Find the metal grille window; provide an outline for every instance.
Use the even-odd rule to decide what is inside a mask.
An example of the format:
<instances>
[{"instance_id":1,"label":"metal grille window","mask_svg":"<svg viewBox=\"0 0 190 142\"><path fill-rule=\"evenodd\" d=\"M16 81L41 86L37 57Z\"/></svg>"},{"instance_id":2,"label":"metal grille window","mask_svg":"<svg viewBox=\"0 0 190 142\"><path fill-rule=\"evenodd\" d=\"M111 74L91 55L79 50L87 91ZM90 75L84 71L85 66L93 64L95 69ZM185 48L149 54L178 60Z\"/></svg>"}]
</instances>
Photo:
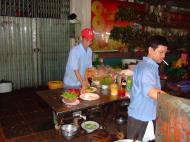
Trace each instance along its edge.
<instances>
[{"instance_id":1,"label":"metal grille window","mask_svg":"<svg viewBox=\"0 0 190 142\"><path fill-rule=\"evenodd\" d=\"M0 15L3 16L7 16L26 17L30 17L49 18L62 18L66 17L69 13L68 10L66 10L64 9L69 7L69 4L69 0L0 0Z\"/></svg>"}]
</instances>

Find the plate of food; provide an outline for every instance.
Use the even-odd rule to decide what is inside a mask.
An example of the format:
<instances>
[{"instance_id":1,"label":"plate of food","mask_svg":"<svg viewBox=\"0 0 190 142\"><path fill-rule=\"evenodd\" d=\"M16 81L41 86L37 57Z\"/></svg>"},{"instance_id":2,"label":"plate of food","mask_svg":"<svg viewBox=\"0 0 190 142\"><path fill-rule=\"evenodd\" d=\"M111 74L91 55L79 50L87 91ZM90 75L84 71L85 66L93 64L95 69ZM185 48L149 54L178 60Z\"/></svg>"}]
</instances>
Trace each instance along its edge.
<instances>
[{"instance_id":1,"label":"plate of food","mask_svg":"<svg viewBox=\"0 0 190 142\"><path fill-rule=\"evenodd\" d=\"M85 94L81 94L80 97L82 100L86 100L90 101L99 99L100 97L98 94L94 93L83 93Z\"/></svg>"},{"instance_id":2,"label":"plate of food","mask_svg":"<svg viewBox=\"0 0 190 142\"><path fill-rule=\"evenodd\" d=\"M80 103L79 99L78 99L74 102L69 103L71 102L65 102L64 98L63 100L62 98L62 102L66 104L67 105L72 105L70 106L77 105Z\"/></svg>"},{"instance_id":3,"label":"plate of food","mask_svg":"<svg viewBox=\"0 0 190 142\"><path fill-rule=\"evenodd\" d=\"M93 121L86 121L82 123L81 126L81 127L89 133L90 133L94 131L99 128L99 124L97 122Z\"/></svg>"},{"instance_id":4,"label":"plate of food","mask_svg":"<svg viewBox=\"0 0 190 142\"><path fill-rule=\"evenodd\" d=\"M87 88L86 91L87 93L91 93L97 91L97 88L91 86Z\"/></svg>"},{"instance_id":5,"label":"plate of food","mask_svg":"<svg viewBox=\"0 0 190 142\"><path fill-rule=\"evenodd\" d=\"M70 104L75 103L78 99L78 94L77 94L73 92L66 91L61 94L62 100L64 103L69 103Z\"/></svg>"}]
</instances>

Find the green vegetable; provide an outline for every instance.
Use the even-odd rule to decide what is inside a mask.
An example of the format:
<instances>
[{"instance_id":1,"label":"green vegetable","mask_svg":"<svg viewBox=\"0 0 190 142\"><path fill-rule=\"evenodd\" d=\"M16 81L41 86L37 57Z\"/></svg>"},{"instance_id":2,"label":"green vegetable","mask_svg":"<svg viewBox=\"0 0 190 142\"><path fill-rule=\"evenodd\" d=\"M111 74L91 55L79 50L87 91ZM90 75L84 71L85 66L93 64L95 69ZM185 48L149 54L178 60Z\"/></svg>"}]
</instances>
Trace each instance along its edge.
<instances>
[{"instance_id":1,"label":"green vegetable","mask_svg":"<svg viewBox=\"0 0 190 142\"><path fill-rule=\"evenodd\" d=\"M79 96L75 93L73 92L70 92L66 91L62 93L61 96L67 99L75 99Z\"/></svg>"},{"instance_id":2,"label":"green vegetable","mask_svg":"<svg viewBox=\"0 0 190 142\"><path fill-rule=\"evenodd\" d=\"M110 85L112 82L113 81L111 76L105 76L100 82L101 85Z\"/></svg>"},{"instance_id":3,"label":"green vegetable","mask_svg":"<svg viewBox=\"0 0 190 142\"><path fill-rule=\"evenodd\" d=\"M97 126L96 125L91 123L87 123L86 125L85 123L85 128L88 129L95 129Z\"/></svg>"},{"instance_id":4,"label":"green vegetable","mask_svg":"<svg viewBox=\"0 0 190 142\"><path fill-rule=\"evenodd\" d=\"M92 91L93 91L93 88L92 87L88 87L87 90Z\"/></svg>"}]
</instances>

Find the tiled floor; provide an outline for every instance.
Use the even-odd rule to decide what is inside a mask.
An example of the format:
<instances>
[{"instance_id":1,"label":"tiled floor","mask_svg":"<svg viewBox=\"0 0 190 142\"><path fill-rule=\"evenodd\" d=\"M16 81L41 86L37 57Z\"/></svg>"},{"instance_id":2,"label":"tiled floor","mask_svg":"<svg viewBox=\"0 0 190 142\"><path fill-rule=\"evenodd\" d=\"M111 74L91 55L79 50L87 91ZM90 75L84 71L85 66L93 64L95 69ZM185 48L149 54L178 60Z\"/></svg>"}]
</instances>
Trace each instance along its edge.
<instances>
[{"instance_id":1,"label":"tiled floor","mask_svg":"<svg viewBox=\"0 0 190 142\"><path fill-rule=\"evenodd\" d=\"M0 125L6 138L11 138L30 134L32 133L41 131L54 128L53 127L52 114L51 110L48 106L48 105L43 102L36 94L36 89L32 88L27 88L29 89L23 89L18 91L14 91L10 93L8 93L0 94Z\"/></svg>"}]
</instances>

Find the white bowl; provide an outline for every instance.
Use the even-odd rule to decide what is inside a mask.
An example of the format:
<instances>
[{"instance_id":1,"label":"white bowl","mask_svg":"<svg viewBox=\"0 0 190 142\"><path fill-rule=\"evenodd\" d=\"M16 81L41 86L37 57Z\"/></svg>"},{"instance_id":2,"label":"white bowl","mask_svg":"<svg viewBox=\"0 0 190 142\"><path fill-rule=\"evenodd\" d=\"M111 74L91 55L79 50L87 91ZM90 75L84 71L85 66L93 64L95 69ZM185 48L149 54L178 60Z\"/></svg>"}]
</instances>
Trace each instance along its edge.
<instances>
[{"instance_id":1,"label":"white bowl","mask_svg":"<svg viewBox=\"0 0 190 142\"><path fill-rule=\"evenodd\" d=\"M99 128L99 124L97 122L93 121L86 121L82 123L81 126L81 127L89 133L90 133L94 131Z\"/></svg>"},{"instance_id":2,"label":"white bowl","mask_svg":"<svg viewBox=\"0 0 190 142\"><path fill-rule=\"evenodd\" d=\"M104 90L108 89L108 85L101 85L101 88Z\"/></svg>"}]
</instances>

